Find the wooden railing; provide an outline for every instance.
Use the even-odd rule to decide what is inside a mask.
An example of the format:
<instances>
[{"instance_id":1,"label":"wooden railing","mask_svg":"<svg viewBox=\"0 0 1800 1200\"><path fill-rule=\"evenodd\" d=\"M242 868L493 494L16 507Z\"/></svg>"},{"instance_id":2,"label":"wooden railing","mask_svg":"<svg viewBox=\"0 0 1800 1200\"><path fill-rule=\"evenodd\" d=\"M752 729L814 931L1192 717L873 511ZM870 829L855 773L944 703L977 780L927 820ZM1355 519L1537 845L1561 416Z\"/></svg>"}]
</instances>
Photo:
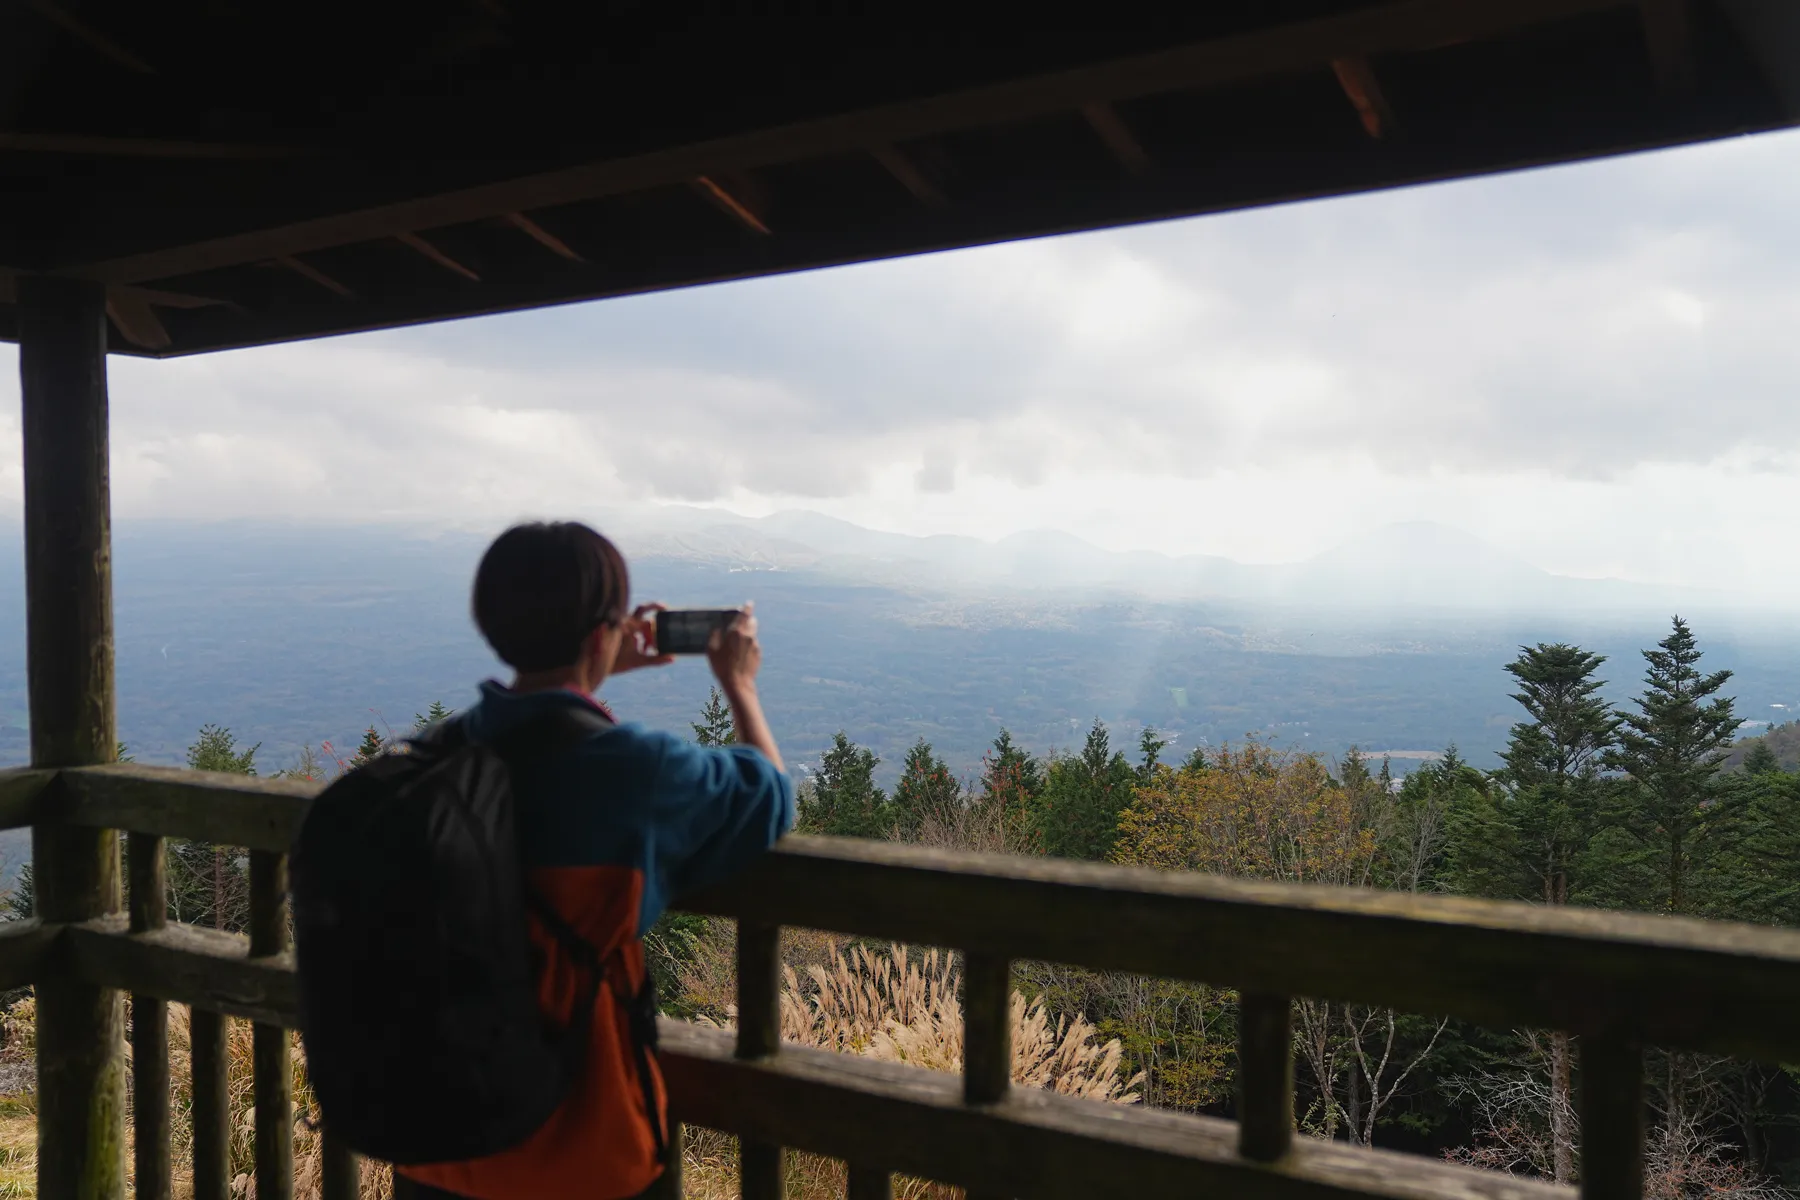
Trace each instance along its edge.
<instances>
[{"instance_id":1,"label":"wooden railing","mask_svg":"<svg viewBox=\"0 0 1800 1200\"><path fill-rule=\"evenodd\" d=\"M785 1146L846 1160L851 1197L888 1196L892 1172L961 1184L973 1198L1189 1194L1546 1200L1566 1189L1415 1156L1294 1137L1291 997L1304 996L1385 1006L1496 1026L1564 1030L1581 1036L1582 1195L1600 1200L1640 1197L1643 1171L1642 1047L1653 1045L1772 1061L1800 1061L1800 932L1677 919L1175 875L1102 865L952 853L899 845L793 837L732 884L683 899L684 908L738 920L738 1029L733 1033L664 1020L662 1058L675 1119L739 1134L744 1196L780 1196ZM168 1196L167 1001L194 1006L195 1200L225 1198L224 1015L254 1020L258 1200L292 1196L290 1092L284 1030L298 1018L283 903L286 850L310 786L131 766L0 773L0 825L65 823L131 832L129 913L60 927L20 921L0 932L0 987L62 973L133 996L139 1196ZM1022 959L1207 982L1240 990L1238 1122L1078 1100L1009 1086L1009 965ZM962 1077L779 1044L778 947L783 925L955 948L964 955L965 1070ZM171 835L248 848L251 853L252 929L249 939L163 922L161 838ZM355 1194L355 1161L326 1136L327 1200Z\"/></svg>"}]
</instances>

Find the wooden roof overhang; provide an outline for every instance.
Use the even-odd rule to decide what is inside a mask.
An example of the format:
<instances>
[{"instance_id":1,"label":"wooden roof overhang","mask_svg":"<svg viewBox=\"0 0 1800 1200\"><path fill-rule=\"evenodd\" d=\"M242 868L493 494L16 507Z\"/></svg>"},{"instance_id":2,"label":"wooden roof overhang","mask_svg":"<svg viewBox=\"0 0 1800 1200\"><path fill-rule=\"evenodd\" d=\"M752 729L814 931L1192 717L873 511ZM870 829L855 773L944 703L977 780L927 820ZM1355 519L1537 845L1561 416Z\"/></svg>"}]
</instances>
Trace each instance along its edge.
<instances>
[{"instance_id":1,"label":"wooden roof overhang","mask_svg":"<svg viewBox=\"0 0 1800 1200\"><path fill-rule=\"evenodd\" d=\"M909 7L846 16L696 15L673 6L513 0L429 0L295 6L184 0L152 5L73 0L0 1L0 338L16 337L13 279L28 272L105 282L115 352L167 356L430 321L1477 174L1782 127L1800 120L1800 4L1792 0L1267 0L1013 13Z\"/></svg>"}]
</instances>

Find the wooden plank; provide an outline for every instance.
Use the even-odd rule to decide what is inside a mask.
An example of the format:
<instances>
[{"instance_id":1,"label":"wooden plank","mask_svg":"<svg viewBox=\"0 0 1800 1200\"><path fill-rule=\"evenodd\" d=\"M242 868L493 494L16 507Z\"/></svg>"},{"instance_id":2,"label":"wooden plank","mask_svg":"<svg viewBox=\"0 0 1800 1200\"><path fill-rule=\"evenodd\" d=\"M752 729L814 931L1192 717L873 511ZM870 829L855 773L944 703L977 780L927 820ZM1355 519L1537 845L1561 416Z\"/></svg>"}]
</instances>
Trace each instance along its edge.
<instances>
[{"instance_id":1,"label":"wooden plank","mask_svg":"<svg viewBox=\"0 0 1800 1200\"><path fill-rule=\"evenodd\" d=\"M965 1104L990 1105L1002 1102L1012 1089L1011 1000L1011 962L1004 956L975 953L965 955L963 987L964 1053L963 1090ZM966 1193L968 1200L1006 1200L1013 1192L971 1188Z\"/></svg>"},{"instance_id":2,"label":"wooden plank","mask_svg":"<svg viewBox=\"0 0 1800 1200\"><path fill-rule=\"evenodd\" d=\"M310 799L321 789L319 784L293 780L262 779L226 773L210 773L135 764L115 764L63 773L59 785L67 791L66 819L77 824L188 838L256 850L284 851L289 848Z\"/></svg>"},{"instance_id":3,"label":"wooden plank","mask_svg":"<svg viewBox=\"0 0 1800 1200\"><path fill-rule=\"evenodd\" d=\"M1357 112L1365 130L1371 138L1381 140L1394 129L1394 118L1391 108L1367 59L1360 57L1345 57L1333 60L1331 65L1342 90Z\"/></svg>"},{"instance_id":4,"label":"wooden plank","mask_svg":"<svg viewBox=\"0 0 1800 1200\"><path fill-rule=\"evenodd\" d=\"M847 1174L846 1200L893 1200L892 1175L881 1168L861 1167L853 1164L848 1167Z\"/></svg>"},{"instance_id":5,"label":"wooden plank","mask_svg":"<svg viewBox=\"0 0 1800 1200\"><path fill-rule=\"evenodd\" d=\"M133 1194L136 1200L168 1200L172 1199L171 1104L167 1001L145 996L131 997L131 1090L134 1133L133 1146L134 1173Z\"/></svg>"},{"instance_id":6,"label":"wooden plank","mask_svg":"<svg viewBox=\"0 0 1800 1200\"><path fill-rule=\"evenodd\" d=\"M173 341L142 290L114 285L108 288L107 301L107 314L122 336L134 345L151 350L166 349Z\"/></svg>"},{"instance_id":7,"label":"wooden plank","mask_svg":"<svg viewBox=\"0 0 1800 1200\"><path fill-rule=\"evenodd\" d=\"M1788 1016L1800 1003L1800 931L1664 917L1226 879L1063 861L966 854L896 844L792 836L734 883L682 901L693 911L877 937L1175 978L1193 978L1278 995L1307 995L1451 1015L1498 1027L1565 1028L1577 1033L1622 1029L1646 1042L1770 1061L1800 1061L1800 1033ZM274 850L286 847L316 785L121 764L62 772L73 821ZM9 785L28 793L39 784L18 775ZM1648 973L1662 981L1654 990L1639 986Z\"/></svg>"},{"instance_id":8,"label":"wooden plank","mask_svg":"<svg viewBox=\"0 0 1800 1200\"><path fill-rule=\"evenodd\" d=\"M529 211L680 184L704 176L849 153L966 129L1020 121L1097 102L1113 102L1189 89L1211 88L1321 68L1334 58L1424 51L1448 43L1486 38L1539 24L1622 7L1630 0L1397 0L1387 4L1085 67L742 134L637 156L598 162L106 260L60 265L64 273L119 283L158 279Z\"/></svg>"},{"instance_id":9,"label":"wooden plank","mask_svg":"<svg viewBox=\"0 0 1800 1200\"><path fill-rule=\"evenodd\" d=\"M741 1200L782 1200L785 1190L785 1154L780 1143L746 1138L740 1142L739 1167Z\"/></svg>"},{"instance_id":10,"label":"wooden plank","mask_svg":"<svg viewBox=\"0 0 1800 1200\"><path fill-rule=\"evenodd\" d=\"M0 989L10 989L31 985L44 975L57 938L56 929L47 929L34 917L23 920L0 923Z\"/></svg>"},{"instance_id":11,"label":"wooden plank","mask_svg":"<svg viewBox=\"0 0 1800 1200\"><path fill-rule=\"evenodd\" d=\"M294 1200L292 1065L288 1030L280 1023L258 1023L253 1030L253 1080L255 1181L258 1200ZM256 959L283 959L289 950L288 876L286 855L267 851L252 851L250 867L250 955Z\"/></svg>"},{"instance_id":12,"label":"wooden plank","mask_svg":"<svg viewBox=\"0 0 1800 1200\"><path fill-rule=\"evenodd\" d=\"M133 1186L136 1200L171 1200L173 1171L168 1016L166 1000L135 994L131 1000L132 1086L134 1175ZM133 834L128 837L128 928L134 933L143 933L166 926L166 853L164 839L153 835Z\"/></svg>"},{"instance_id":13,"label":"wooden plank","mask_svg":"<svg viewBox=\"0 0 1800 1200\"><path fill-rule=\"evenodd\" d=\"M1153 164L1139 141L1110 103L1094 102L1083 106L1082 112L1088 123L1124 168L1133 175L1146 174Z\"/></svg>"},{"instance_id":14,"label":"wooden plank","mask_svg":"<svg viewBox=\"0 0 1800 1200\"><path fill-rule=\"evenodd\" d=\"M708 175L699 175L692 182L695 189L706 199L749 231L767 237L771 232L760 216L748 206L746 202Z\"/></svg>"},{"instance_id":15,"label":"wooden plank","mask_svg":"<svg viewBox=\"0 0 1800 1200\"><path fill-rule=\"evenodd\" d=\"M38 821L47 799L47 794L57 777L57 770L40 768L13 768L0 771L0 828L8 829L26 827Z\"/></svg>"},{"instance_id":16,"label":"wooden plank","mask_svg":"<svg viewBox=\"0 0 1800 1200\"><path fill-rule=\"evenodd\" d=\"M939 209L948 207L948 200L940 188L930 180L911 158L896 146L889 144L873 147L870 153L901 185L921 203L930 208Z\"/></svg>"},{"instance_id":17,"label":"wooden plank","mask_svg":"<svg viewBox=\"0 0 1800 1200\"><path fill-rule=\"evenodd\" d=\"M190 1014L194 1200L231 1200L231 1173L229 1163L230 1128L228 1079L227 1018L219 1013L195 1007Z\"/></svg>"},{"instance_id":18,"label":"wooden plank","mask_svg":"<svg viewBox=\"0 0 1800 1200\"><path fill-rule=\"evenodd\" d=\"M747 1061L774 1056L780 1050L780 927L741 921L737 926L737 1031L733 1053ZM747 1138L741 1141L739 1151L740 1194L744 1200L782 1200L785 1183L785 1162L781 1143Z\"/></svg>"},{"instance_id":19,"label":"wooden plank","mask_svg":"<svg viewBox=\"0 0 1800 1200\"><path fill-rule=\"evenodd\" d=\"M780 1048L780 931L779 926L739 921L737 932L737 1000L738 1017L737 1051L741 1058L757 1058L775 1053Z\"/></svg>"},{"instance_id":20,"label":"wooden plank","mask_svg":"<svg viewBox=\"0 0 1800 1200\"><path fill-rule=\"evenodd\" d=\"M328 1129L322 1133L321 1164L321 1186L322 1200L360 1200L360 1162L355 1153Z\"/></svg>"},{"instance_id":21,"label":"wooden plank","mask_svg":"<svg viewBox=\"0 0 1800 1200\"><path fill-rule=\"evenodd\" d=\"M402 232L395 235L395 239L427 259L459 275L472 282L480 282L480 277L478 273L453 258L423 238L412 232Z\"/></svg>"},{"instance_id":22,"label":"wooden plank","mask_svg":"<svg viewBox=\"0 0 1800 1200\"><path fill-rule=\"evenodd\" d=\"M963 1009L964 1023L964 1098L971 1105L993 1104L1003 1100L1012 1087L1012 1057L1010 1009L1011 989L1011 961L1003 956L971 953L965 956Z\"/></svg>"},{"instance_id":23,"label":"wooden plank","mask_svg":"<svg viewBox=\"0 0 1800 1200\"><path fill-rule=\"evenodd\" d=\"M737 1059L730 1033L664 1020L660 1057L679 1118L754 1139L857 1162L881 1162L898 1173L934 1179L971 1189L1045 1200L1194 1195L1238 1196L1251 1200L1324 1200L1328 1198L1387 1197L1393 1200L1573 1200L1574 1191L1519 1177L1457 1166L1432 1158L1301 1139L1279 1166L1252 1163L1236 1155L1236 1123L1132 1106L1121 1106L1016 1088L999 1104L972 1108L965 1105L956 1075L797 1047L758 1061Z\"/></svg>"},{"instance_id":24,"label":"wooden plank","mask_svg":"<svg viewBox=\"0 0 1800 1200\"><path fill-rule=\"evenodd\" d=\"M1644 1165L1645 1135L1642 1050L1628 1040L1593 1035L1580 1043L1579 1100L1581 1120L1581 1195L1584 1200L1641 1200L1644 1193Z\"/></svg>"},{"instance_id":25,"label":"wooden plank","mask_svg":"<svg viewBox=\"0 0 1800 1200\"><path fill-rule=\"evenodd\" d=\"M353 290L316 267L292 255L282 255L273 260L276 264L289 270L345 299L355 299L356 295Z\"/></svg>"},{"instance_id":26,"label":"wooden plank","mask_svg":"<svg viewBox=\"0 0 1800 1200\"><path fill-rule=\"evenodd\" d=\"M251 959L248 940L244 936L179 924L140 934L127 933L125 922L117 917L67 927L60 933L74 974L89 982L217 1011L267 1024L298 1025L299 1005L291 954Z\"/></svg>"},{"instance_id":27,"label":"wooden plank","mask_svg":"<svg viewBox=\"0 0 1800 1200\"><path fill-rule=\"evenodd\" d=\"M505 219L507 223L525 233L540 244L566 260L584 265L588 261L576 252L560 239L523 213L512 212L505 215Z\"/></svg>"},{"instance_id":28,"label":"wooden plank","mask_svg":"<svg viewBox=\"0 0 1800 1200\"><path fill-rule=\"evenodd\" d=\"M1219 878L1077 862L959 853L891 843L792 837L728 885L682 899L691 911L930 945L1212 983L1280 995L1305 995L1463 1018L1496 1027L1562 1028L1577 1033L1616 1030L1652 1044L1736 1055L1762 1061L1800 1061L1800 1028L1790 1018L1800 1007L1800 931L1624 913Z\"/></svg>"},{"instance_id":29,"label":"wooden plank","mask_svg":"<svg viewBox=\"0 0 1800 1200\"><path fill-rule=\"evenodd\" d=\"M18 281L28 680L32 766L56 767L109 762L117 757L111 580L105 292L99 284L26 276ZM38 980L37 1072L38 1160L37 1194L45 1200L102 1200L123 1195L125 1180L123 1112L125 1108L124 1015L121 995L61 971L49 971ZM34 826L33 853L36 912L46 923L90 920L118 910L120 903L118 834L56 822Z\"/></svg>"},{"instance_id":30,"label":"wooden plank","mask_svg":"<svg viewBox=\"0 0 1800 1200\"><path fill-rule=\"evenodd\" d=\"M1247 993L1240 996L1238 1032L1238 1092L1239 1154L1256 1162L1276 1162L1292 1148L1294 1129L1294 1098L1292 1004L1290 997Z\"/></svg>"}]
</instances>

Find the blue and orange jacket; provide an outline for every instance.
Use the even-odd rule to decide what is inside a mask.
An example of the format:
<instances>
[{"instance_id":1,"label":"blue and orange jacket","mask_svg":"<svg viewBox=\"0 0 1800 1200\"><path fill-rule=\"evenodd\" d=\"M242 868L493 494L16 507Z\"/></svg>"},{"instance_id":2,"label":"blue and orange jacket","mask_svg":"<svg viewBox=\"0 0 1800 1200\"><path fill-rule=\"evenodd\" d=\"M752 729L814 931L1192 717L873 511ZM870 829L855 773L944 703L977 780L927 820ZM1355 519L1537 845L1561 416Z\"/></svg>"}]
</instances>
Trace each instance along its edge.
<instances>
[{"instance_id":1,"label":"blue and orange jacket","mask_svg":"<svg viewBox=\"0 0 1800 1200\"><path fill-rule=\"evenodd\" d=\"M647 1112L649 1095L661 1111L665 1102L660 1076L645 1083L638 1075L629 1032L629 1000L644 984L646 969L641 939L674 897L723 878L752 861L793 824L795 799L792 781L755 749L697 747L671 735L623 723L523 769L516 783L517 831L530 880L572 927L600 949L609 974L596 999L586 1076L547 1123L521 1145L481 1159L407 1167L403 1173L421 1183L482 1200L572 1197L600 1200L634 1196L661 1174L651 1120L666 1129L666 1114ZM495 738L553 705L592 705L590 698L565 690L518 694L490 681L477 706L462 716L476 739ZM548 1017L567 1023L582 981L576 967L534 919L531 935L544 963L539 982L540 1003Z\"/></svg>"}]
</instances>

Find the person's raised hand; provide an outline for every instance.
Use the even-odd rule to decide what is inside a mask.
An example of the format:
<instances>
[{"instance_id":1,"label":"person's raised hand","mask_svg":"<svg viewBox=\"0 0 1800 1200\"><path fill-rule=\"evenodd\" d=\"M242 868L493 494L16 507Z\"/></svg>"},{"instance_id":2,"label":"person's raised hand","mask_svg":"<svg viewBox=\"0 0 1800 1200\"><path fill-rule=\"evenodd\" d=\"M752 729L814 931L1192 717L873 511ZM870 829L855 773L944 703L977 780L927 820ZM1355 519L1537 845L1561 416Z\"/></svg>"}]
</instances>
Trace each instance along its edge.
<instances>
[{"instance_id":1,"label":"person's raised hand","mask_svg":"<svg viewBox=\"0 0 1800 1200\"><path fill-rule=\"evenodd\" d=\"M729 698L736 692L753 690L762 655L752 603L746 604L742 612L728 624L714 630L709 638L706 652L709 664L721 688Z\"/></svg>"},{"instance_id":2,"label":"person's raised hand","mask_svg":"<svg viewBox=\"0 0 1800 1200\"><path fill-rule=\"evenodd\" d=\"M610 673L615 675L642 668L667 665L674 662L674 656L659 653L655 645L655 613L668 607L660 603L651 603L640 606L622 622L623 634Z\"/></svg>"}]
</instances>

